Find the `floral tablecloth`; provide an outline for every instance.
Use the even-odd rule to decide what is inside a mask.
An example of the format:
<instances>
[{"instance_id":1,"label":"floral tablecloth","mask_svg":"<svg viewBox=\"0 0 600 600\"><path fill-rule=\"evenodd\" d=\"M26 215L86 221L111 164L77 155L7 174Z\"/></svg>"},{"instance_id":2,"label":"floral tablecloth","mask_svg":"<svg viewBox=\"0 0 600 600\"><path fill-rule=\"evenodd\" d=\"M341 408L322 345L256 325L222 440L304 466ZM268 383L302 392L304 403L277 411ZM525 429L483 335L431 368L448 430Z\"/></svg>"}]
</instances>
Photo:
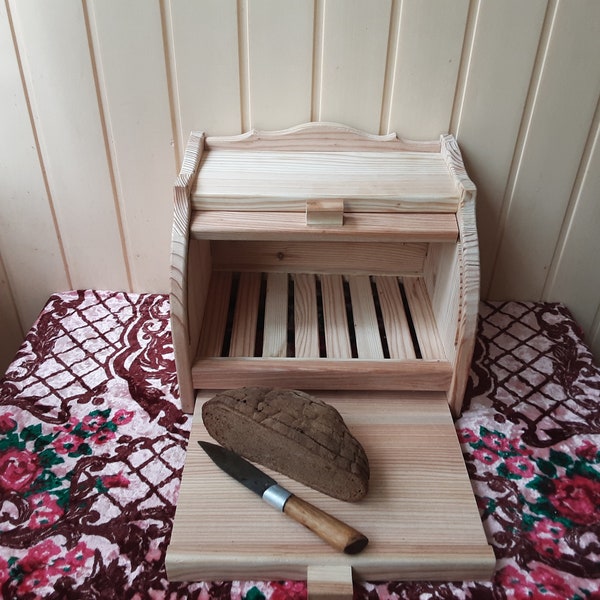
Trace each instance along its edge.
<instances>
[{"instance_id":1,"label":"floral tablecloth","mask_svg":"<svg viewBox=\"0 0 600 600\"><path fill-rule=\"evenodd\" d=\"M0 384L0 590L4 599L197 599L279 600L306 597L305 582L168 582L164 566L191 420L180 410L169 324L169 297L88 290L52 295ZM569 312L560 303L481 303L479 332L463 414L455 423L486 532L497 556L497 569L492 582L371 582L355 585L357 599L387 598L600 600L600 373Z\"/></svg>"}]
</instances>

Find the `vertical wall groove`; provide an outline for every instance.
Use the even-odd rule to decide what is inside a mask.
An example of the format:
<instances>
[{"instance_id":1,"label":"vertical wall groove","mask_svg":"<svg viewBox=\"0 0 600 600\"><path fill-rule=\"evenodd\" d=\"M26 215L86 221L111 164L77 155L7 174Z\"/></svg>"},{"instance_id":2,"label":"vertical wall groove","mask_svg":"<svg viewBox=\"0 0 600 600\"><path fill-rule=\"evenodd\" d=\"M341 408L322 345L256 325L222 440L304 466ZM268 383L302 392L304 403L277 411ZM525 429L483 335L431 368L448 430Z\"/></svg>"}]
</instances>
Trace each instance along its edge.
<instances>
[{"instance_id":1,"label":"vertical wall groove","mask_svg":"<svg viewBox=\"0 0 600 600\"><path fill-rule=\"evenodd\" d=\"M402 0L392 0L390 15L390 23L388 37L388 49L386 61L385 74L382 95L382 103L379 133L384 134L390 133L391 123L391 112L394 93L400 26L402 11Z\"/></svg>"},{"instance_id":2,"label":"vertical wall groove","mask_svg":"<svg viewBox=\"0 0 600 600\"><path fill-rule=\"evenodd\" d=\"M15 295L13 291L13 288L1 255L0 256L0 280L5 273L6 277L6 282L11 310L16 317L18 331L21 337L24 338L26 334L26 328L19 313L18 307L15 299ZM3 365L0 363L0 377L3 371ZM0 355L2 355L2 348L0 348ZM3 335L7 335L5 331Z\"/></svg>"},{"instance_id":3,"label":"vertical wall groove","mask_svg":"<svg viewBox=\"0 0 600 600\"><path fill-rule=\"evenodd\" d=\"M116 174L118 167L114 155L114 149L110 141L108 131L111 126L110 119L110 110L108 101L106 97L105 84L103 79L101 58L94 48L95 17L94 9L90 8L88 0L82 0L83 15L96 97L106 159L118 230L120 238L122 253L129 290L133 290L133 286L129 245L125 231L123 220L122 195L119 189Z\"/></svg>"},{"instance_id":4,"label":"vertical wall groove","mask_svg":"<svg viewBox=\"0 0 600 600\"><path fill-rule=\"evenodd\" d=\"M250 86L250 65L249 36L248 29L249 25L248 4L248 0L237 0L238 37L239 71L240 107L242 133L252 128L252 116Z\"/></svg>"},{"instance_id":5,"label":"vertical wall groove","mask_svg":"<svg viewBox=\"0 0 600 600\"><path fill-rule=\"evenodd\" d=\"M600 141L600 100L599 98L589 131L569 200L551 263L542 292L542 299L547 300L552 293L565 247L572 232L573 219L575 214L582 190L582 186L591 169L592 154L596 146Z\"/></svg>"},{"instance_id":6,"label":"vertical wall groove","mask_svg":"<svg viewBox=\"0 0 600 600\"><path fill-rule=\"evenodd\" d=\"M160 0L160 13L163 51L165 59L166 81L169 106L175 162L176 165L180 165L182 161L182 150L184 142L181 135L181 128L177 82L175 75L176 71L172 38L172 26L170 8L170 2L167 0Z\"/></svg>"},{"instance_id":7,"label":"vertical wall groove","mask_svg":"<svg viewBox=\"0 0 600 600\"><path fill-rule=\"evenodd\" d=\"M321 117L322 81L322 66L324 46L324 28L325 8L324 4L325 0L314 0L314 19L313 42L313 66L312 79L311 102L311 121L320 121Z\"/></svg>"},{"instance_id":8,"label":"vertical wall groove","mask_svg":"<svg viewBox=\"0 0 600 600\"><path fill-rule=\"evenodd\" d=\"M52 224L55 231L65 275L69 288L73 287L72 279L60 228L57 217L55 204L49 183L47 172L42 153L42 145L39 136L34 114L33 101L30 94L21 52L18 41L9 0L5 0L5 4L9 26L16 58L28 115L30 125L33 138L35 142L36 152L50 213L52 217Z\"/></svg>"},{"instance_id":9,"label":"vertical wall groove","mask_svg":"<svg viewBox=\"0 0 600 600\"><path fill-rule=\"evenodd\" d=\"M494 242L494 251L491 272L496 273L501 247L505 238L507 220L514 198L515 190L519 175L536 105L538 101L539 90L557 13L559 0L549 0L542 28L530 84L516 142L502 205L496 238ZM490 292L494 282L494 275L490 279L489 289L482 290L482 296L487 296Z\"/></svg>"},{"instance_id":10,"label":"vertical wall groove","mask_svg":"<svg viewBox=\"0 0 600 600\"><path fill-rule=\"evenodd\" d=\"M481 0L470 0L463 45L462 49L454 99L449 126L449 130L457 139L460 135L460 126L465 97L466 89L468 84L470 68L474 47L474 43L481 4Z\"/></svg>"}]
</instances>

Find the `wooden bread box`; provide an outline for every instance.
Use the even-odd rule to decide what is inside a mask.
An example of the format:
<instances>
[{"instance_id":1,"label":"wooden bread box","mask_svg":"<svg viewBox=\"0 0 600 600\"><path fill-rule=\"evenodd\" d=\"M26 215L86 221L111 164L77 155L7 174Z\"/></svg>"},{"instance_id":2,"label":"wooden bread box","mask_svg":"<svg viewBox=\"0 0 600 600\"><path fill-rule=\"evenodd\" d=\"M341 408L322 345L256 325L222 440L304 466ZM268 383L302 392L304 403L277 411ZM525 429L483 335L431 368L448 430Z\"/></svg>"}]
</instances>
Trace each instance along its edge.
<instances>
[{"instance_id":1,"label":"wooden bread box","mask_svg":"<svg viewBox=\"0 0 600 600\"><path fill-rule=\"evenodd\" d=\"M457 142L448 134L433 142L408 142L394 135L373 136L338 124L313 123L278 132L255 132L225 138L191 134L175 189L172 259L171 320L178 380L184 411L195 412L171 543L167 553L167 569L170 579L307 579L311 596L351 594L352 577L368 580L490 578L495 560L484 534L451 417L459 415L474 346L479 298L479 265L475 210L475 187L466 174ZM369 495L361 502L349 504L330 498L273 472L273 477L294 492L364 531L371 541L366 550L352 557L337 553L306 530L275 512L214 467L195 442L210 439L201 422L201 404L219 390L256 385L301 389L335 406L368 453L372 473Z\"/></svg>"}]
</instances>

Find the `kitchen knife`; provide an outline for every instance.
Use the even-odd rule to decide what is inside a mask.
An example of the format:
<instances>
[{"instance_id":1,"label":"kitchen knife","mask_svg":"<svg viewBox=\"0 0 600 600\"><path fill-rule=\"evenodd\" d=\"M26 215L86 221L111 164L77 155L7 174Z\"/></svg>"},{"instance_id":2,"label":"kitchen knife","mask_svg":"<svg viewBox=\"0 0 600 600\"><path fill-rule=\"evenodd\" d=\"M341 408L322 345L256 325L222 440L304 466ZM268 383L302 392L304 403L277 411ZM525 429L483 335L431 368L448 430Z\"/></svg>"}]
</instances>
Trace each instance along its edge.
<instances>
[{"instance_id":1,"label":"kitchen knife","mask_svg":"<svg viewBox=\"0 0 600 600\"><path fill-rule=\"evenodd\" d=\"M255 466L237 454L219 445L199 440L199 444L218 467L249 489L257 494L269 504L306 527L312 531L333 547L348 554L356 554L363 550L368 543L368 538L358 531L327 513L296 496L281 486L277 482Z\"/></svg>"}]
</instances>

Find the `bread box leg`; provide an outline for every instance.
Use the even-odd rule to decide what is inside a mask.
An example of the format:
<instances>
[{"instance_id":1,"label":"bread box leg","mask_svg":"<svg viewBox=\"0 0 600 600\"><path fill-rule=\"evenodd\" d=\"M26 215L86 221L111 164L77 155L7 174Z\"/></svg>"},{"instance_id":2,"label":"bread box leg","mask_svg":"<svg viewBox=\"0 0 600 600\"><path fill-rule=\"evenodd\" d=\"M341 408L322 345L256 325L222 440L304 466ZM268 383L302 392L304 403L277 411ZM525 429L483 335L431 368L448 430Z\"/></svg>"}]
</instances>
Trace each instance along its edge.
<instances>
[{"instance_id":1,"label":"bread box leg","mask_svg":"<svg viewBox=\"0 0 600 600\"><path fill-rule=\"evenodd\" d=\"M308 596L309 600L351 600L353 597L353 588L352 569L350 565L331 565L329 566L309 566L307 572L307 578Z\"/></svg>"}]
</instances>

